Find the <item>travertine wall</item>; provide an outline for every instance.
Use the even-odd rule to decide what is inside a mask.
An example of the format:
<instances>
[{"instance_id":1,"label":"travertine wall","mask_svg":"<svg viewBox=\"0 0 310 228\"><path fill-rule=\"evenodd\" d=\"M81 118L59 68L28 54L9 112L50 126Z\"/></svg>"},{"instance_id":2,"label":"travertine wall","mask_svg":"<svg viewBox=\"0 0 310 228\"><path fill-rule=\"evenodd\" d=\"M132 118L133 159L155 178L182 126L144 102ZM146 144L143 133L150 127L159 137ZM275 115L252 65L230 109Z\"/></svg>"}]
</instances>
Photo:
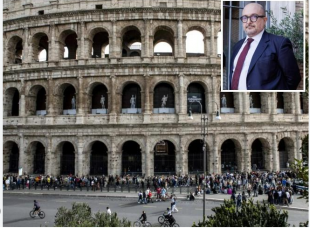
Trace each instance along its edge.
<instances>
[{"instance_id":1,"label":"travertine wall","mask_svg":"<svg viewBox=\"0 0 310 228\"><path fill-rule=\"evenodd\" d=\"M4 165L4 173L8 170L10 148L15 142L19 148L19 165L28 173L32 173L34 146L34 142L41 142L45 148L46 155L45 170L46 174L59 174L61 148L62 142L71 142L75 152L75 174L89 174L90 144L95 141L103 142L108 149L108 174L118 174L122 173L121 162L123 144L131 139L140 145L142 156L142 173L149 175L154 174L154 145L161 140L168 140L174 144L176 156L175 171L188 174L188 148L190 143L201 138L200 114L194 114L194 120L190 120L187 115L187 91L189 84L195 82L201 84L205 92L205 103L208 119L207 154L208 172L221 172L221 145L228 139L233 139L236 148L238 171L247 171L251 169L251 146L255 139L262 141L265 157L266 169L279 170L278 145L281 139L287 140L289 158L292 162L294 157L300 158L301 139L308 133L308 97L303 98L303 110L301 110L299 93L284 93L284 114L277 114L276 105L276 93L261 93L261 113L250 113L249 93L234 93L234 113L221 114L221 121L215 121L215 113L220 103L220 58L216 56L216 36L220 28L220 6L218 1L192 1L188 0L176 1L115 1L4 1L4 75L3 79L4 111ZM153 99L155 86L162 81L173 87L176 113L170 114L153 114ZM129 82L136 82L141 88L142 114L121 114L121 100L124 87ZM173 31L174 51L173 56L154 56L153 51L154 32L161 27L168 28ZM141 32L141 57L122 57L122 33L131 25ZM91 97L94 86L101 83L107 87L108 95L109 113L100 115L91 114ZM108 58L91 58L92 37L96 31L107 31L109 35L110 54ZM186 33L193 29L203 32L205 48L202 56L186 56ZM76 90L77 115L62 115L63 89L67 85L72 85ZM70 30L76 32L78 45L77 59L63 59L63 34ZM39 33L48 35L49 49L49 59L45 62L36 62L36 46ZM38 90L43 87L46 92L46 116L35 116L35 102ZM23 52L22 63L14 64L10 59L18 37L23 40ZM11 116L11 108L14 90L19 91L19 116ZM103 4L103 10L95 10L96 4ZM44 15L38 15L38 10L44 10ZM167 2L167 8L161 3Z\"/></svg>"}]
</instances>

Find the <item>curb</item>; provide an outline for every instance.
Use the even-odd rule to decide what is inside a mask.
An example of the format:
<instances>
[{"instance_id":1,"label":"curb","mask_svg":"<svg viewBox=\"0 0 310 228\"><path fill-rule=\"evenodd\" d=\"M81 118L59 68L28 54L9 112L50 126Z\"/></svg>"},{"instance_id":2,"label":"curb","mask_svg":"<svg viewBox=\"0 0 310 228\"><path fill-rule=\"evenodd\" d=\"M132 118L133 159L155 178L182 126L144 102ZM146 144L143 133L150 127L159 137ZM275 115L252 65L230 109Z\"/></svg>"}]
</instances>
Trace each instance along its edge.
<instances>
[{"instance_id":1,"label":"curb","mask_svg":"<svg viewBox=\"0 0 310 228\"><path fill-rule=\"evenodd\" d=\"M104 198L108 197L111 198L137 198L137 196L132 196L110 195L101 195L95 194L97 195L87 194L82 195L76 194L64 194L56 193L48 192L50 193L45 193L37 192L39 193L33 192L3 192L3 194L13 194L34 195L47 195L58 196L81 197L88 197L99 198L97 197ZM277 205L276 208L279 209L302 211L309 211L309 208L305 208L291 207L281 206ZM224 202L224 199L210 198L206 198L206 201L220 202ZM186 197L184 196L180 196L177 198L182 199L186 199ZM201 198L197 198L197 200L202 200Z\"/></svg>"}]
</instances>

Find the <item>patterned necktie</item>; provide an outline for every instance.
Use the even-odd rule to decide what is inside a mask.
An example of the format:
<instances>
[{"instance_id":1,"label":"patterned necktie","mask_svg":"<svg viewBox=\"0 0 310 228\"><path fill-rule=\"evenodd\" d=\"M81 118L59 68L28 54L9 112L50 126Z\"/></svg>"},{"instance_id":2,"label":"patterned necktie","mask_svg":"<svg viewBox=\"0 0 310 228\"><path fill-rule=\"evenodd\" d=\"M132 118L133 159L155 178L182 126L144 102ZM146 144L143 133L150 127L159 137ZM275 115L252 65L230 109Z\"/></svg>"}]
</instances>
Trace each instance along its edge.
<instances>
[{"instance_id":1,"label":"patterned necktie","mask_svg":"<svg viewBox=\"0 0 310 228\"><path fill-rule=\"evenodd\" d=\"M243 49L241 53L237 62L237 63L233 76L232 84L231 89L234 90L238 90L238 88L240 76L245 59L246 56L249 50L250 46L250 44L255 40L251 38L248 38L247 43Z\"/></svg>"}]
</instances>

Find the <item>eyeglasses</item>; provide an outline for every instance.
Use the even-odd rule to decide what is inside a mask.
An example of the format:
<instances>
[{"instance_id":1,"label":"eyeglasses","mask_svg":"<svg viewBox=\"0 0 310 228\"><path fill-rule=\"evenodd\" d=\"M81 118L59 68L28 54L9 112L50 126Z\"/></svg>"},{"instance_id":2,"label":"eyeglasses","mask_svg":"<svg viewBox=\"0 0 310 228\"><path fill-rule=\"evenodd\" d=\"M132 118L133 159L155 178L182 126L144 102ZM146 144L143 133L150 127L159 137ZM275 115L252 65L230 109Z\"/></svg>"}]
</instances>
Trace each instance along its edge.
<instances>
[{"instance_id":1,"label":"eyeglasses","mask_svg":"<svg viewBox=\"0 0 310 228\"><path fill-rule=\"evenodd\" d=\"M257 15L253 15L249 17L247 17L249 16L241 16L240 19L243 23L247 23L248 19L249 18L250 18L251 23L252 22L256 22L258 18L263 18L266 16L264 15L260 15L262 16Z\"/></svg>"}]
</instances>

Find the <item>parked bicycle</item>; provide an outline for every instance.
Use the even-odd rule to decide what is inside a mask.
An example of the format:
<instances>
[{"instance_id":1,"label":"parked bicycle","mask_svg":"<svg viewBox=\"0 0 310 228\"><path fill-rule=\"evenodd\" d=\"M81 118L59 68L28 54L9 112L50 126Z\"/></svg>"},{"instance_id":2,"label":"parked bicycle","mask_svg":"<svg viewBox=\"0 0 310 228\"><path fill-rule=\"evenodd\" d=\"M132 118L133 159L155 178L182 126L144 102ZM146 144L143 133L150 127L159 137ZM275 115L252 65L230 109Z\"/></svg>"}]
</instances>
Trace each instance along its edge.
<instances>
[{"instance_id":1,"label":"parked bicycle","mask_svg":"<svg viewBox=\"0 0 310 228\"><path fill-rule=\"evenodd\" d=\"M152 226L151 223L150 223L146 221L143 223L142 224L141 220L136 220L138 221L134 222L133 226L134 224L134 227L151 227Z\"/></svg>"},{"instance_id":2,"label":"parked bicycle","mask_svg":"<svg viewBox=\"0 0 310 228\"><path fill-rule=\"evenodd\" d=\"M39 211L35 211L35 208L33 208L30 212L29 214L31 218L36 218L34 217L38 216L42 219L45 218L45 212L41 210Z\"/></svg>"}]
</instances>

